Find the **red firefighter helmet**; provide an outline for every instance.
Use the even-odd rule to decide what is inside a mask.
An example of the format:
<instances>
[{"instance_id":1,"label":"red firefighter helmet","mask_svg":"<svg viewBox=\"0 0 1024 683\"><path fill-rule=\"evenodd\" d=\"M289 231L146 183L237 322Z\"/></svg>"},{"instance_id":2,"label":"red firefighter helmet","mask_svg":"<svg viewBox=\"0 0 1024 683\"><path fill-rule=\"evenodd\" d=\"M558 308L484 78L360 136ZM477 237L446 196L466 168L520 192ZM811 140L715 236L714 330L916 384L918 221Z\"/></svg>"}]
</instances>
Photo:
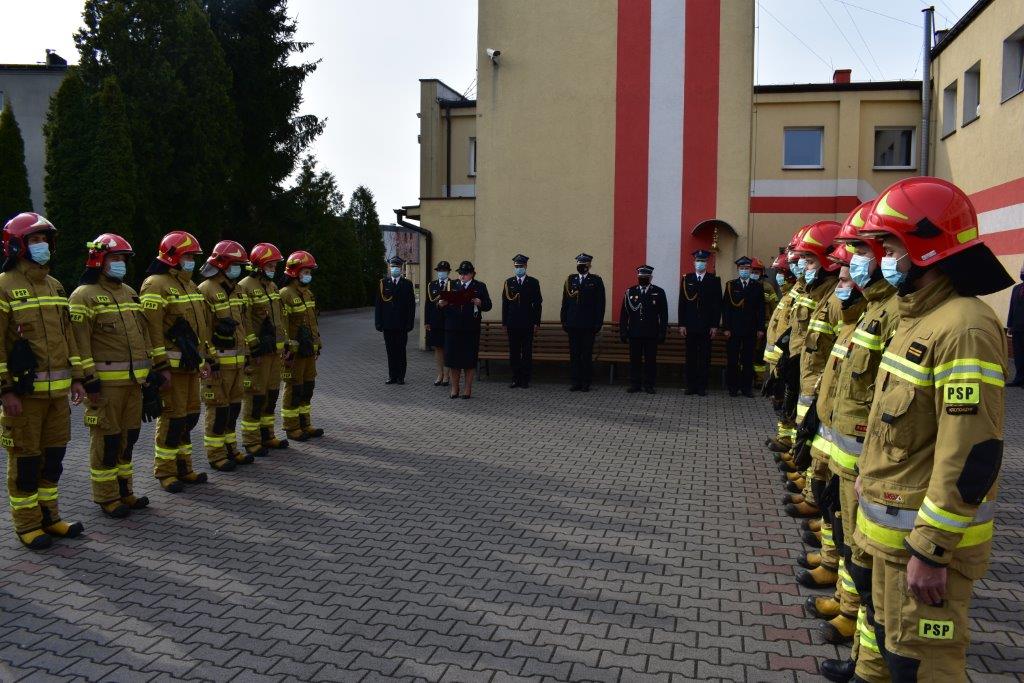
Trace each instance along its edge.
<instances>
[{"instance_id":1,"label":"red firefighter helmet","mask_svg":"<svg viewBox=\"0 0 1024 683\"><path fill-rule=\"evenodd\" d=\"M789 263L787 253L783 252L776 257L772 264L772 268L789 275Z\"/></svg>"},{"instance_id":2,"label":"red firefighter helmet","mask_svg":"<svg viewBox=\"0 0 1024 683\"><path fill-rule=\"evenodd\" d=\"M282 260L283 257L280 251L275 245L268 243L258 243L251 249L249 260L253 267L261 269L268 264L274 262Z\"/></svg>"},{"instance_id":3,"label":"red firefighter helmet","mask_svg":"<svg viewBox=\"0 0 1024 683\"><path fill-rule=\"evenodd\" d=\"M813 254L821 264L822 268L827 272L836 272L840 266L827 258L834 248L834 241L841 227L837 221L818 221L807 226L795 247L795 251Z\"/></svg>"},{"instance_id":4,"label":"red firefighter helmet","mask_svg":"<svg viewBox=\"0 0 1024 683\"><path fill-rule=\"evenodd\" d=\"M225 270L231 265L235 263L244 265L248 263L248 257L243 246L237 242L232 240L222 240L216 244L207 260L207 264L221 270Z\"/></svg>"},{"instance_id":5,"label":"red firefighter helmet","mask_svg":"<svg viewBox=\"0 0 1024 683\"><path fill-rule=\"evenodd\" d=\"M874 199L861 204L852 211L843 222L841 230L836 238L836 242L846 243L861 242L867 245L871 250L876 261L880 261L884 253L881 242L875 239L870 239L861 234L874 203Z\"/></svg>"},{"instance_id":6,"label":"red firefighter helmet","mask_svg":"<svg viewBox=\"0 0 1024 683\"><path fill-rule=\"evenodd\" d=\"M845 266L849 267L852 257L856 252L855 248L852 244L838 241L833 251L829 254L828 258L832 263L837 264L841 267Z\"/></svg>"},{"instance_id":7,"label":"red firefighter helmet","mask_svg":"<svg viewBox=\"0 0 1024 683\"><path fill-rule=\"evenodd\" d=\"M158 250L157 260L169 266L178 266L183 256L190 254L199 254L203 251L196 237L188 232L177 230L166 234L161 241Z\"/></svg>"},{"instance_id":8,"label":"red firefighter helmet","mask_svg":"<svg viewBox=\"0 0 1024 683\"><path fill-rule=\"evenodd\" d=\"M754 257L751 261L750 267L752 271L759 271L763 273L765 269L762 261L758 258Z\"/></svg>"},{"instance_id":9,"label":"red firefighter helmet","mask_svg":"<svg viewBox=\"0 0 1024 683\"><path fill-rule=\"evenodd\" d=\"M27 238L31 235L42 232L46 234L48 241L53 251L56 232L56 228L42 215L32 212L25 212L19 214L8 221L4 227L2 237L4 256L9 258L19 256L27 257Z\"/></svg>"},{"instance_id":10,"label":"red firefighter helmet","mask_svg":"<svg viewBox=\"0 0 1024 683\"><path fill-rule=\"evenodd\" d=\"M885 190L874 204L860 233L878 239L888 235L896 237L905 244L911 261L918 266L930 265L981 243L976 211L969 198L961 189L949 182L938 178L922 176L900 180Z\"/></svg>"},{"instance_id":11,"label":"red firefighter helmet","mask_svg":"<svg viewBox=\"0 0 1024 683\"><path fill-rule=\"evenodd\" d=\"M114 233L103 233L90 242L86 243L88 254L85 263L86 268L101 268L107 255L117 254L134 255L132 245L124 238Z\"/></svg>"},{"instance_id":12,"label":"red firefighter helmet","mask_svg":"<svg viewBox=\"0 0 1024 683\"><path fill-rule=\"evenodd\" d=\"M287 259L284 272L286 276L293 278L298 278L301 270L306 269L315 269L318 267L314 257L308 251L301 250L291 253Z\"/></svg>"},{"instance_id":13,"label":"red firefighter helmet","mask_svg":"<svg viewBox=\"0 0 1024 683\"><path fill-rule=\"evenodd\" d=\"M806 230L807 226L802 226L794 233L789 243L786 248L787 251L794 251L802 236L804 231Z\"/></svg>"}]
</instances>

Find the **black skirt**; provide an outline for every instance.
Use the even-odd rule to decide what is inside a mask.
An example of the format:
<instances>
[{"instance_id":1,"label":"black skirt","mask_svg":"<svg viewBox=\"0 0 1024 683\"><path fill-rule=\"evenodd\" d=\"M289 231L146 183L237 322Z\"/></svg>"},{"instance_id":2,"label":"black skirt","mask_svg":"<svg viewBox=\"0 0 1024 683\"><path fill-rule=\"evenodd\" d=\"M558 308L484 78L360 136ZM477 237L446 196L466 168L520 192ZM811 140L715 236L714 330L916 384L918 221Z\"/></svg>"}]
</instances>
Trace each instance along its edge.
<instances>
[{"instance_id":1,"label":"black skirt","mask_svg":"<svg viewBox=\"0 0 1024 683\"><path fill-rule=\"evenodd\" d=\"M444 321L442 319L439 323L431 324L431 330L426 333L426 343L431 347L439 349L444 349L445 337Z\"/></svg>"},{"instance_id":2,"label":"black skirt","mask_svg":"<svg viewBox=\"0 0 1024 683\"><path fill-rule=\"evenodd\" d=\"M444 336L444 356L445 366L454 369L475 369L477 364L480 338L480 327L473 330L446 330Z\"/></svg>"}]
</instances>

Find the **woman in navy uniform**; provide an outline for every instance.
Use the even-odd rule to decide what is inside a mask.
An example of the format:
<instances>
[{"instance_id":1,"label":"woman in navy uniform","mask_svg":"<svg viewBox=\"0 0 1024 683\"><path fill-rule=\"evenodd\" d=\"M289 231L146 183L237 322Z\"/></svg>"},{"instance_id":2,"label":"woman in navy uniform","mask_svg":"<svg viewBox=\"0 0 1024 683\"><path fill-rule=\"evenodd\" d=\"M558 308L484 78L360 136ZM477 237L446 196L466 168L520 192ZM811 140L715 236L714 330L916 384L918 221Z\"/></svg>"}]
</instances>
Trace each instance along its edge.
<instances>
[{"instance_id":1,"label":"woman in navy uniform","mask_svg":"<svg viewBox=\"0 0 1024 683\"><path fill-rule=\"evenodd\" d=\"M644 265L637 268L637 285L629 288L625 291L620 312L620 338L623 343L630 343L630 386L627 393L635 393L641 390L641 380L644 391L654 395L657 358L657 346L665 341L668 321L667 298L663 289L651 283L653 267Z\"/></svg>"},{"instance_id":2,"label":"woman in navy uniform","mask_svg":"<svg viewBox=\"0 0 1024 683\"><path fill-rule=\"evenodd\" d=\"M528 388L532 373L532 352L534 335L538 331L541 320L542 300L540 285L537 279L526 274L528 258L520 253L513 257L514 275L505 281L502 296L502 324L508 334L510 363L513 373L513 380L509 388Z\"/></svg>"},{"instance_id":3,"label":"woman in navy uniform","mask_svg":"<svg viewBox=\"0 0 1024 683\"><path fill-rule=\"evenodd\" d=\"M576 258L577 274L569 276L564 284L560 318L563 328L568 333L572 382L570 391L589 391L592 377L592 361L595 338L603 326L605 307L605 289L603 281L599 276L590 273L590 268L593 257L582 252Z\"/></svg>"},{"instance_id":4,"label":"woman in navy uniform","mask_svg":"<svg viewBox=\"0 0 1024 683\"><path fill-rule=\"evenodd\" d=\"M458 398L460 394L460 379L464 370L466 381L465 392L460 395L464 400L472 397L472 387L478 356L481 326L481 313L491 310L492 304L485 284L475 280L475 269L470 261L462 261L458 269L460 280L452 285L451 292L466 291L471 298L467 303L450 303L443 297L438 301L438 306L443 310L445 321L445 331L444 348L445 364L451 371L452 391L449 398Z\"/></svg>"},{"instance_id":5,"label":"woman in navy uniform","mask_svg":"<svg viewBox=\"0 0 1024 683\"><path fill-rule=\"evenodd\" d=\"M437 279L433 280L428 284L427 295L424 299L424 315L425 335L427 345L433 348L437 370L434 386L448 386L450 382L450 371L444 363L444 339L445 321L443 312L437 306L441 293L451 289L451 282L448 278L451 269L449 262L441 260L434 269L437 274Z\"/></svg>"},{"instance_id":6,"label":"woman in navy uniform","mask_svg":"<svg viewBox=\"0 0 1024 683\"><path fill-rule=\"evenodd\" d=\"M716 335L719 327L722 295L721 281L715 274L706 272L711 253L706 250L693 251L695 272L685 275L681 283L678 312L681 335L685 338L686 352L685 364L686 374L686 394L706 396L710 363L710 342Z\"/></svg>"},{"instance_id":7,"label":"woman in navy uniform","mask_svg":"<svg viewBox=\"0 0 1024 683\"><path fill-rule=\"evenodd\" d=\"M751 279L751 259L745 255L735 261L739 277L727 282L722 303L722 328L727 339L727 384L730 396L736 396L742 392L744 396L751 397L754 372L754 350L759 341L763 338L765 326L764 290L760 283Z\"/></svg>"}]
</instances>

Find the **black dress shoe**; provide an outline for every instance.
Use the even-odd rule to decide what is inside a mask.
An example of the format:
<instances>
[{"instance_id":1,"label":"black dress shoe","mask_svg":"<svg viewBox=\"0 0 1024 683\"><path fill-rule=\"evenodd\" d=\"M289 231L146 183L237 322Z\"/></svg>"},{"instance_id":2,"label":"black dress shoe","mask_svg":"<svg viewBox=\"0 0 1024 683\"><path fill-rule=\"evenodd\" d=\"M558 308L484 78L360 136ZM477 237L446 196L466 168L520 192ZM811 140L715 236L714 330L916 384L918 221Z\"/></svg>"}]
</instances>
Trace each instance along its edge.
<instances>
[{"instance_id":1,"label":"black dress shoe","mask_svg":"<svg viewBox=\"0 0 1024 683\"><path fill-rule=\"evenodd\" d=\"M460 397L460 394L450 394L450 399L456 399Z\"/></svg>"},{"instance_id":2,"label":"black dress shoe","mask_svg":"<svg viewBox=\"0 0 1024 683\"><path fill-rule=\"evenodd\" d=\"M395 384L397 380L393 379L389 379L384 383L387 385Z\"/></svg>"},{"instance_id":3,"label":"black dress shoe","mask_svg":"<svg viewBox=\"0 0 1024 683\"><path fill-rule=\"evenodd\" d=\"M828 680L840 683L845 683L853 679L856 666L854 661L848 660L826 659L819 666L819 670L822 676Z\"/></svg>"},{"instance_id":4,"label":"black dress shoe","mask_svg":"<svg viewBox=\"0 0 1024 683\"><path fill-rule=\"evenodd\" d=\"M641 391L641 388L636 386L629 386L631 387L627 388L626 393L637 393Z\"/></svg>"},{"instance_id":5,"label":"black dress shoe","mask_svg":"<svg viewBox=\"0 0 1024 683\"><path fill-rule=\"evenodd\" d=\"M729 390L729 396L732 397L737 397L739 394L739 392L735 390Z\"/></svg>"},{"instance_id":6,"label":"black dress shoe","mask_svg":"<svg viewBox=\"0 0 1024 683\"><path fill-rule=\"evenodd\" d=\"M644 389L645 393L650 394L655 394L656 390L652 387L648 387Z\"/></svg>"},{"instance_id":7,"label":"black dress shoe","mask_svg":"<svg viewBox=\"0 0 1024 683\"><path fill-rule=\"evenodd\" d=\"M529 384L528 382L524 382L519 385L519 388L527 389L529 388Z\"/></svg>"},{"instance_id":8,"label":"black dress shoe","mask_svg":"<svg viewBox=\"0 0 1024 683\"><path fill-rule=\"evenodd\" d=\"M450 381L445 381L441 383L441 386L445 386L446 387L450 385Z\"/></svg>"},{"instance_id":9,"label":"black dress shoe","mask_svg":"<svg viewBox=\"0 0 1024 683\"><path fill-rule=\"evenodd\" d=\"M517 388L521 386L518 381L514 381L510 383L509 388Z\"/></svg>"},{"instance_id":10,"label":"black dress shoe","mask_svg":"<svg viewBox=\"0 0 1024 683\"><path fill-rule=\"evenodd\" d=\"M438 386L442 386L445 384L441 381L435 381L433 384L433 386L438 387Z\"/></svg>"},{"instance_id":11,"label":"black dress shoe","mask_svg":"<svg viewBox=\"0 0 1024 683\"><path fill-rule=\"evenodd\" d=\"M463 399L468 400L472 398L473 397L469 394L465 394L460 397Z\"/></svg>"},{"instance_id":12,"label":"black dress shoe","mask_svg":"<svg viewBox=\"0 0 1024 683\"><path fill-rule=\"evenodd\" d=\"M590 390L590 385L584 385L579 388L579 390L585 392L589 392Z\"/></svg>"},{"instance_id":13,"label":"black dress shoe","mask_svg":"<svg viewBox=\"0 0 1024 683\"><path fill-rule=\"evenodd\" d=\"M581 389L580 385L572 385L569 390L570 391L580 391Z\"/></svg>"},{"instance_id":14,"label":"black dress shoe","mask_svg":"<svg viewBox=\"0 0 1024 683\"><path fill-rule=\"evenodd\" d=\"M749 390L742 392L743 396L750 398L754 398L754 394Z\"/></svg>"},{"instance_id":15,"label":"black dress shoe","mask_svg":"<svg viewBox=\"0 0 1024 683\"><path fill-rule=\"evenodd\" d=\"M403 379L398 379L396 384L403 385L405 384L405 380Z\"/></svg>"},{"instance_id":16,"label":"black dress shoe","mask_svg":"<svg viewBox=\"0 0 1024 683\"><path fill-rule=\"evenodd\" d=\"M688 388L684 390L684 395L694 395L698 393L697 390Z\"/></svg>"}]
</instances>

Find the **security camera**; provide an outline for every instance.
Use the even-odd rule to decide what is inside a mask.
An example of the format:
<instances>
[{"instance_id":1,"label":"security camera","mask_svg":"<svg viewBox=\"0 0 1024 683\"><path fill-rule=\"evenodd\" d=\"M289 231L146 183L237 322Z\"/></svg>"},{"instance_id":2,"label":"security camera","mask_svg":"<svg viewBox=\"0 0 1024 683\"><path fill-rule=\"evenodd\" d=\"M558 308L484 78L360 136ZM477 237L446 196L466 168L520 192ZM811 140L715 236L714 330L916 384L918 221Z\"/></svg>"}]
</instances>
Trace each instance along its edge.
<instances>
[{"instance_id":1,"label":"security camera","mask_svg":"<svg viewBox=\"0 0 1024 683\"><path fill-rule=\"evenodd\" d=\"M500 50L490 48L486 48L486 53L491 61L496 67L499 63L499 58L501 54Z\"/></svg>"}]
</instances>

